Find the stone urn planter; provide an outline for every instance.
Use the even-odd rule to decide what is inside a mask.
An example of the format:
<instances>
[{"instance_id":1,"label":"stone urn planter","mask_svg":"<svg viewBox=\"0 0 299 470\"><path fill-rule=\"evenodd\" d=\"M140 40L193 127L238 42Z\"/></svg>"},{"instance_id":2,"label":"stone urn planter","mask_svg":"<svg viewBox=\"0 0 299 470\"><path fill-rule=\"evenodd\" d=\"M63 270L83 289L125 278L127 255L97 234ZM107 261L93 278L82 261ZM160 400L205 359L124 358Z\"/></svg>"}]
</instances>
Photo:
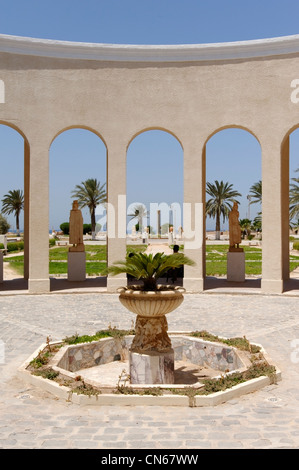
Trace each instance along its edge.
<instances>
[{"instance_id":1,"label":"stone urn planter","mask_svg":"<svg viewBox=\"0 0 299 470\"><path fill-rule=\"evenodd\" d=\"M167 333L168 325L166 315L180 306L184 300L183 293L186 290L180 287L178 288L168 288L167 290L145 291L129 288L122 288L118 289L120 302L130 311L137 315L135 326L135 336L130 350L137 352L152 351L165 352L171 348L171 341Z\"/></svg>"},{"instance_id":2,"label":"stone urn planter","mask_svg":"<svg viewBox=\"0 0 299 470\"><path fill-rule=\"evenodd\" d=\"M136 279L144 281L142 286L125 287L118 289L120 302L130 311L137 315L135 326L135 334L130 351L130 372L131 382L140 384L173 383L174 377L174 352L167 332L168 326L166 315L180 306L184 299L183 295L184 289L172 286L161 286L157 284L159 278L171 269L176 269L185 264L194 265L193 261L181 254L165 255L164 253L150 254L137 253L107 269L113 275L124 273L129 274Z\"/></svg>"}]
</instances>

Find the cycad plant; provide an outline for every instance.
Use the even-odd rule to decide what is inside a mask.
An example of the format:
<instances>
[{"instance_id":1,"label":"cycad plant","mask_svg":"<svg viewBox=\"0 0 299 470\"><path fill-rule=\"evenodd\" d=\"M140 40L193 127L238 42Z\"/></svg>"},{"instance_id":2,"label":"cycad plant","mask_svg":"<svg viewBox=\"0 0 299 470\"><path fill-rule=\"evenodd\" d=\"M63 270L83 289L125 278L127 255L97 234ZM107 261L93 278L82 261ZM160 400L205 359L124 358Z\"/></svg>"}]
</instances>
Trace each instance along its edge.
<instances>
[{"instance_id":1,"label":"cycad plant","mask_svg":"<svg viewBox=\"0 0 299 470\"><path fill-rule=\"evenodd\" d=\"M143 282L142 290L147 291L155 291L159 290L158 283L158 279L162 277L167 271L174 268L178 268L183 265L188 265L192 266L195 264L192 260L181 253L177 253L169 255L159 252L155 254L135 253L132 257L128 256L125 260L116 262L107 269L107 274L117 275L125 273L130 275L138 280L142 280Z\"/></svg>"}]
</instances>

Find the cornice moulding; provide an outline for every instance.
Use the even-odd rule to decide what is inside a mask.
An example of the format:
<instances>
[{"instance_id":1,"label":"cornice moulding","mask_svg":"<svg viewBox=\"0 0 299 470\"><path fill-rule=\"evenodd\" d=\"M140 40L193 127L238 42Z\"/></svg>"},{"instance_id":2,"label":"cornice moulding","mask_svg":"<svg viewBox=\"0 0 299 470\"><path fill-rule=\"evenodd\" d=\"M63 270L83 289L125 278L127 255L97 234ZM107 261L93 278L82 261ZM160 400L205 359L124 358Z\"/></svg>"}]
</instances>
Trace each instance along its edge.
<instances>
[{"instance_id":1,"label":"cornice moulding","mask_svg":"<svg viewBox=\"0 0 299 470\"><path fill-rule=\"evenodd\" d=\"M128 45L88 43L31 38L0 34L0 52L23 55L67 59L74 59L104 61L143 62L189 62L243 59L286 55L299 53L299 35L236 42L175 45Z\"/></svg>"}]
</instances>

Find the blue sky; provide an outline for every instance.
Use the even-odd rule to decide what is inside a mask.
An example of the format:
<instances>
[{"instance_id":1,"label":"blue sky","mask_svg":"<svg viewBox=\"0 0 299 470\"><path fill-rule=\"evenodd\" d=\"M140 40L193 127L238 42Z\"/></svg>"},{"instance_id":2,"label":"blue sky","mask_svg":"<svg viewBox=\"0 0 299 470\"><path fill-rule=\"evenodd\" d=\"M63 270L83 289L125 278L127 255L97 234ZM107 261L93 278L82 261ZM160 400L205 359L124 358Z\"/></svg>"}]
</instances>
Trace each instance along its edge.
<instances>
[{"instance_id":1,"label":"blue sky","mask_svg":"<svg viewBox=\"0 0 299 470\"><path fill-rule=\"evenodd\" d=\"M299 1L294 0L253 0L249 1L223 0L84 0L53 0L49 3L38 0L17 0L10 2L0 0L0 33L13 35L72 41L125 44L191 44L247 40L298 34ZM183 194L182 176L183 168L183 154L180 144L170 135L156 131L137 136L128 149L128 203L142 202L147 205L151 202L182 202ZM103 183L106 178L106 153L104 145L95 135L83 130L72 130L58 136L51 146L50 155L50 218L49 229L55 228L68 219L71 202L70 191L85 179L95 176ZM239 217L244 218L248 215L247 195L251 185L261 178L261 158L259 145L251 135L237 128L216 134L207 145L207 181L218 179L231 182L242 195ZM5 126L0 126L0 200L9 189L23 188L23 140L18 134ZM299 167L299 130L291 138L291 177L295 168ZM165 177L154 174L155 163L163 164L170 184L165 184ZM88 166L70 172L70 167L77 168L73 163L79 162L86 153L88 148ZM255 216L260 207L251 206L250 218ZM152 181L154 181L157 198L152 201ZM214 221L208 219L207 228L214 229ZM88 212L83 210L84 222L89 222ZM9 216L10 225L15 228L14 218ZM242 158L242 172L238 165ZM142 177L147 174L147 185ZM230 168L237 168L234 173Z\"/></svg>"}]
</instances>

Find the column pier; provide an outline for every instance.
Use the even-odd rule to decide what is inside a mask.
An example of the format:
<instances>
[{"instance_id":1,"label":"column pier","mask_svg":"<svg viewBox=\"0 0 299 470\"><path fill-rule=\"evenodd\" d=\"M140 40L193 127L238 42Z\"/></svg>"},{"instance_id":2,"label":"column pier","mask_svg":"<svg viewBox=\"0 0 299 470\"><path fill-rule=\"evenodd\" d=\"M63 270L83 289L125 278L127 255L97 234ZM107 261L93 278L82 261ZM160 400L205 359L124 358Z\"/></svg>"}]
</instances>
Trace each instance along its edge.
<instances>
[{"instance_id":1,"label":"column pier","mask_svg":"<svg viewBox=\"0 0 299 470\"><path fill-rule=\"evenodd\" d=\"M271 139L262 146L262 173L263 177L262 182L263 186L262 203L262 289L263 293L282 293L284 289L284 283L289 279L289 138L287 138L281 147L280 142L276 142L271 132Z\"/></svg>"},{"instance_id":2,"label":"column pier","mask_svg":"<svg viewBox=\"0 0 299 470\"><path fill-rule=\"evenodd\" d=\"M197 264L194 266L184 266L184 286L187 292L202 292L204 289L205 267L205 212L204 208L205 200L205 146L203 152L199 151L203 146L202 142L196 142L193 146L184 148L184 206L183 210L184 216L184 221L183 225L184 233L185 255L191 258ZM193 231L193 235L190 239L190 237Z\"/></svg>"},{"instance_id":3,"label":"column pier","mask_svg":"<svg viewBox=\"0 0 299 470\"><path fill-rule=\"evenodd\" d=\"M126 256L126 144L122 145L118 142L111 142L109 146L109 152L107 164L107 252L107 264L108 266L119 260L124 260ZM117 276L108 276L107 281L107 292L116 292L118 287L127 286L127 279L125 274Z\"/></svg>"},{"instance_id":4,"label":"column pier","mask_svg":"<svg viewBox=\"0 0 299 470\"><path fill-rule=\"evenodd\" d=\"M49 267L49 187L48 142L41 141L37 140L30 142L30 180L29 203L29 280L28 284L29 292L33 294L46 293L50 292Z\"/></svg>"}]
</instances>

